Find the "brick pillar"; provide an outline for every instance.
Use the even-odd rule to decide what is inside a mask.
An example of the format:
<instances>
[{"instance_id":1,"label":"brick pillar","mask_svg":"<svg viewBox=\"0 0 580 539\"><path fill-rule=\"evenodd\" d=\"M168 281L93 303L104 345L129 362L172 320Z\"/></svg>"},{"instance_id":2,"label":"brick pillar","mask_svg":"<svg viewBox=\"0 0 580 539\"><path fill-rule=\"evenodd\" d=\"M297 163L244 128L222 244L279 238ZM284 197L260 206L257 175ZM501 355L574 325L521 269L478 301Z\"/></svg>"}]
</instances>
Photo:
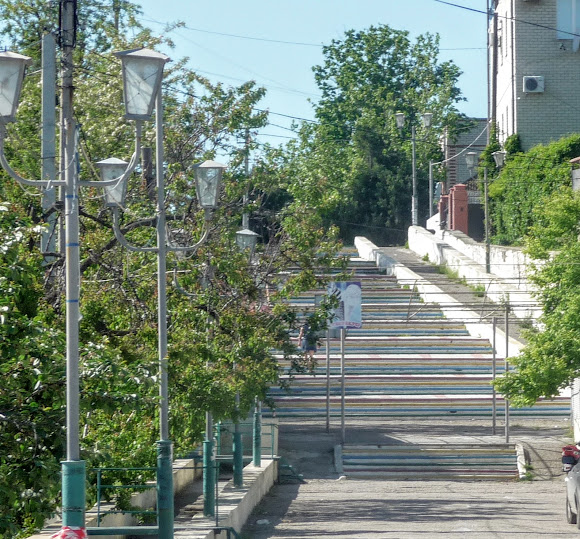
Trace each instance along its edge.
<instances>
[{"instance_id":1,"label":"brick pillar","mask_svg":"<svg viewBox=\"0 0 580 539\"><path fill-rule=\"evenodd\" d=\"M468 235L468 195L466 185L462 184L458 184L449 190L450 197L449 206L449 230L458 230Z\"/></svg>"}]
</instances>

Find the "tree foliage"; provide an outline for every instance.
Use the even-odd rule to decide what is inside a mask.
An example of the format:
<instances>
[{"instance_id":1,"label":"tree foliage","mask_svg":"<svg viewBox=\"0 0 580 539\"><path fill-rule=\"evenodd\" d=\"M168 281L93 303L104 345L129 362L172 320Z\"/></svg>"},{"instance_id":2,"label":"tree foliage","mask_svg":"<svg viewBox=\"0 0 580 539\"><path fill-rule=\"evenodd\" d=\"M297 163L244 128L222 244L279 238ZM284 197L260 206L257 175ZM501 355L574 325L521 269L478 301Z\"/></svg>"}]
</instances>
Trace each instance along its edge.
<instances>
[{"instance_id":1,"label":"tree foliage","mask_svg":"<svg viewBox=\"0 0 580 539\"><path fill-rule=\"evenodd\" d=\"M506 395L514 405L532 405L539 397L552 397L558 395L561 390L569 386L573 379L580 377L580 264L580 245L578 238L580 231L580 191L572 192L569 187L561 187L549 195L544 196L534 209L533 222L526 239L526 249L529 255L538 262L530 276L531 280L538 290L537 296L542 306L541 331L529 333L528 343L520 355L510 360L518 369L497 380L497 388Z\"/></svg>"},{"instance_id":2,"label":"tree foliage","mask_svg":"<svg viewBox=\"0 0 580 539\"><path fill-rule=\"evenodd\" d=\"M213 84L178 61L168 65L163 84L165 163L150 163L165 169L168 236L171 245L191 245L201 238L205 214L198 205L194 186L192 164L225 155L230 163L219 208L215 211L203 246L183 257L168 253L168 294L170 427L176 455L188 453L202 438L205 411L210 410L217 420L246 415L256 397L263 399L269 386L278 381L278 368L272 349L291 357L296 351L289 334L298 321L283 299L301 290L323 283L325 268L345 265L334 256L339 248L335 231L324 227L320 217L287 194L293 190L291 178L269 173L271 166L257 167L252 178L246 178L242 167L246 149L237 147L236 135L265 125L266 115L255 108L265 91L249 81L236 87ZM39 229L46 221L37 191L22 188L3 173L0 188L0 226L3 238L0 248L0 342L5 383L0 393L0 506L10 509L0 515L0 535L8 538L34 530L59 505L59 462L64 456L65 369L64 322L64 256L58 253L43 262L38 250ZM100 191L82 188L79 203L81 234L81 278L80 367L81 389L81 453L88 466L153 466L158 435L157 267L155 253L127 252L114 238L111 215L102 207ZM81 180L98 180L94 162L114 156L128 160L133 150L133 126L122 118L120 67L110 52L143 46L155 48L161 40L133 20L138 8L125 0L94 1L79 3L79 27L75 57L75 118L79 125L79 167ZM43 31L58 31L58 5L52 2L0 2L3 38L13 44L16 51L32 56L34 65L25 81L17 123L10 125L6 148L7 158L20 175L33 180L40 177L40 42ZM120 222L124 235L135 245L155 247L156 203L149 164L144 162L139 174L130 178L126 207ZM235 246L235 232L247 211L264 240L251 260ZM144 127L144 146L155 146L155 128L150 121ZM235 405L236 391L242 396L239 411ZM50 210L61 220L61 205ZM122 37L125 29L131 29L131 38ZM105 482L125 479L103 476Z\"/></svg>"},{"instance_id":3,"label":"tree foliage","mask_svg":"<svg viewBox=\"0 0 580 539\"><path fill-rule=\"evenodd\" d=\"M548 196L556 192L563 186L569 186L571 182L569 160L580 155L580 135L573 135L546 145L539 145L524 153L507 153L506 162L498 177L490 185L489 191L491 206L490 212L494 233L494 242L509 245L523 245L525 238L536 219L535 209L544 205Z\"/></svg>"},{"instance_id":4,"label":"tree foliage","mask_svg":"<svg viewBox=\"0 0 580 539\"><path fill-rule=\"evenodd\" d=\"M350 241L356 233L362 233L381 242L402 242L411 219L411 125L417 126L417 156L419 207L423 218L428 212L428 160L440 161L437 138L443 126L453 132L460 117L454 105L462 99L456 85L460 72L453 62L438 62L439 38L430 34L421 35L412 43L407 32L380 25L361 31L348 30L342 40L336 40L323 48L324 64L313 67L316 81L322 93L320 101L313 106L318 123L301 126L299 141L290 144L286 165L303 185L303 191L293 196L303 196L303 201L314 199L322 218L340 227L342 237ZM434 126L430 131L420 128L420 116L424 111L434 114ZM394 113L403 111L408 120L401 133L396 129Z\"/></svg>"}]
</instances>

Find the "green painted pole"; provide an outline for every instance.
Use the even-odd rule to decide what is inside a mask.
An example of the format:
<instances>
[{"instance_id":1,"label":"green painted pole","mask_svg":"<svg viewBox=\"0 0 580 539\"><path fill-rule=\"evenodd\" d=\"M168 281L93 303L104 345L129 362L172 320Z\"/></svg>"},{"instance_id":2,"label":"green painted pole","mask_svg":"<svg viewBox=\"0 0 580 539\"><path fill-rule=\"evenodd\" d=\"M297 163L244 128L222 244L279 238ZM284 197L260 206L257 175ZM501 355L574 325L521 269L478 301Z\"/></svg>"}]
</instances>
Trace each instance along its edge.
<instances>
[{"instance_id":1,"label":"green painted pole","mask_svg":"<svg viewBox=\"0 0 580 539\"><path fill-rule=\"evenodd\" d=\"M256 397L255 408L253 422L253 462L254 466L259 467L261 466L261 419L260 406L258 401Z\"/></svg>"},{"instance_id":2,"label":"green painted pole","mask_svg":"<svg viewBox=\"0 0 580 539\"><path fill-rule=\"evenodd\" d=\"M85 524L85 508L86 504L85 489L85 461L76 460L78 461L65 461L61 462L62 478L62 525L67 526L84 528Z\"/></svg>"},{"instance_id":3,"label":"green painted pole","mask_svg":"<svg viewBox=\"0 0 580 539\"><path fill-rule=\"evenodd\" d=\"M212 440L205 440L203 443L203 478L204 512L204 516L210 517L215 515L215 472L213 458L213 444Z\"/></svg>"},{"instance_id":4,"label":"green painted pole","mask_svg":"<svg viewBox=\"0 0 580 539\"><path fill-rule=\"evenodd\" d=\"M239 423L235 422L235 430L233 436L233 481L235 487L243 487L243 454L242 435L239 428Z\"/></svg>"},{"instance_id":5,"label":"green painted pole","mask_svg":"<svg viewBox=\"0 0 580 539\"><path fill-rule=\"evenodd\" d=\"M211 415L208 411L206 414L206 428L205 439L203 443L203 486L204 508L204 516L209 517L215 515L215 490L216 472L213 451L213 424Z\"/></svg>"},{"instance_id":6,"label":"green painted pole","mask_svg":"<svg viewBox=\"0 0 580 539\"><path fill-rule=\"evenodd\" d=\"M157 462L157 501L158 513L159 539L173 539L173 533L174 514L173 491L172 454L172 442L168 440L162 440L157 442L157 449L158 453Z\"/></svg>"}]
</instances>

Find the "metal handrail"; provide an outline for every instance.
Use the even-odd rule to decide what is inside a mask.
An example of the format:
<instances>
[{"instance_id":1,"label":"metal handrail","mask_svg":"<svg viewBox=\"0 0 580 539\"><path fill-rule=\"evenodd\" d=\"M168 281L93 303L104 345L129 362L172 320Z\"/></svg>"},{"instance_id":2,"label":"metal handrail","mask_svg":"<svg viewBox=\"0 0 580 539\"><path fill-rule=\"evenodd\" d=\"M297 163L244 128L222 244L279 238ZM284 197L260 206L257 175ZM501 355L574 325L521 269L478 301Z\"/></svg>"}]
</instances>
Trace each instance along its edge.
<instances>
[{"instance_id":1,"label":"metal handrail","mask_svg":"<svg viewBox=\"0 0 580 539\"><path fill-rule=\"evenodd\" d=\"M152 489L156 488L156 484L113 485L102 484L101 480L103 471L155 471L158 469L154 467L104 467L100 468L93 468L90 470L97 473L97 482L96 486L97 490L97 528L100 528L101 517L108 514L131 514L158 515L157 510L153 511L149 510L118 510L114 509L105 511L101 511L102 494L103 490L108 489Z\"/></svg>"}]
</instances>

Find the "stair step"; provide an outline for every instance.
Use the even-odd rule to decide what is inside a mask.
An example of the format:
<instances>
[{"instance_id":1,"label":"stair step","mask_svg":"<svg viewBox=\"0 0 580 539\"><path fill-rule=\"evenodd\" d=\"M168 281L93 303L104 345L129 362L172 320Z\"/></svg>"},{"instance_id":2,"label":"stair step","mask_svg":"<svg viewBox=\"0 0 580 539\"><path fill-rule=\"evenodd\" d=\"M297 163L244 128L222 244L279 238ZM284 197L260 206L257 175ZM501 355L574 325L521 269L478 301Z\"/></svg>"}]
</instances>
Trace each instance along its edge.
<instances>
[{"instance_id":1,"label":"stair step","mask_svg":"<svg viewBox=\"0 0 580 539\"><path fill-rule=\"evenodd\" d=\"M379 445L346 444L334 453L339 460L340 471L348 478L367 478L432 480L455 479L487 480L494 479L502 480L515 479L519 476L515 446L508 444L493 444L451 443L442 444L427 443L423 444Z\"/></svg>"}]
</instances>

